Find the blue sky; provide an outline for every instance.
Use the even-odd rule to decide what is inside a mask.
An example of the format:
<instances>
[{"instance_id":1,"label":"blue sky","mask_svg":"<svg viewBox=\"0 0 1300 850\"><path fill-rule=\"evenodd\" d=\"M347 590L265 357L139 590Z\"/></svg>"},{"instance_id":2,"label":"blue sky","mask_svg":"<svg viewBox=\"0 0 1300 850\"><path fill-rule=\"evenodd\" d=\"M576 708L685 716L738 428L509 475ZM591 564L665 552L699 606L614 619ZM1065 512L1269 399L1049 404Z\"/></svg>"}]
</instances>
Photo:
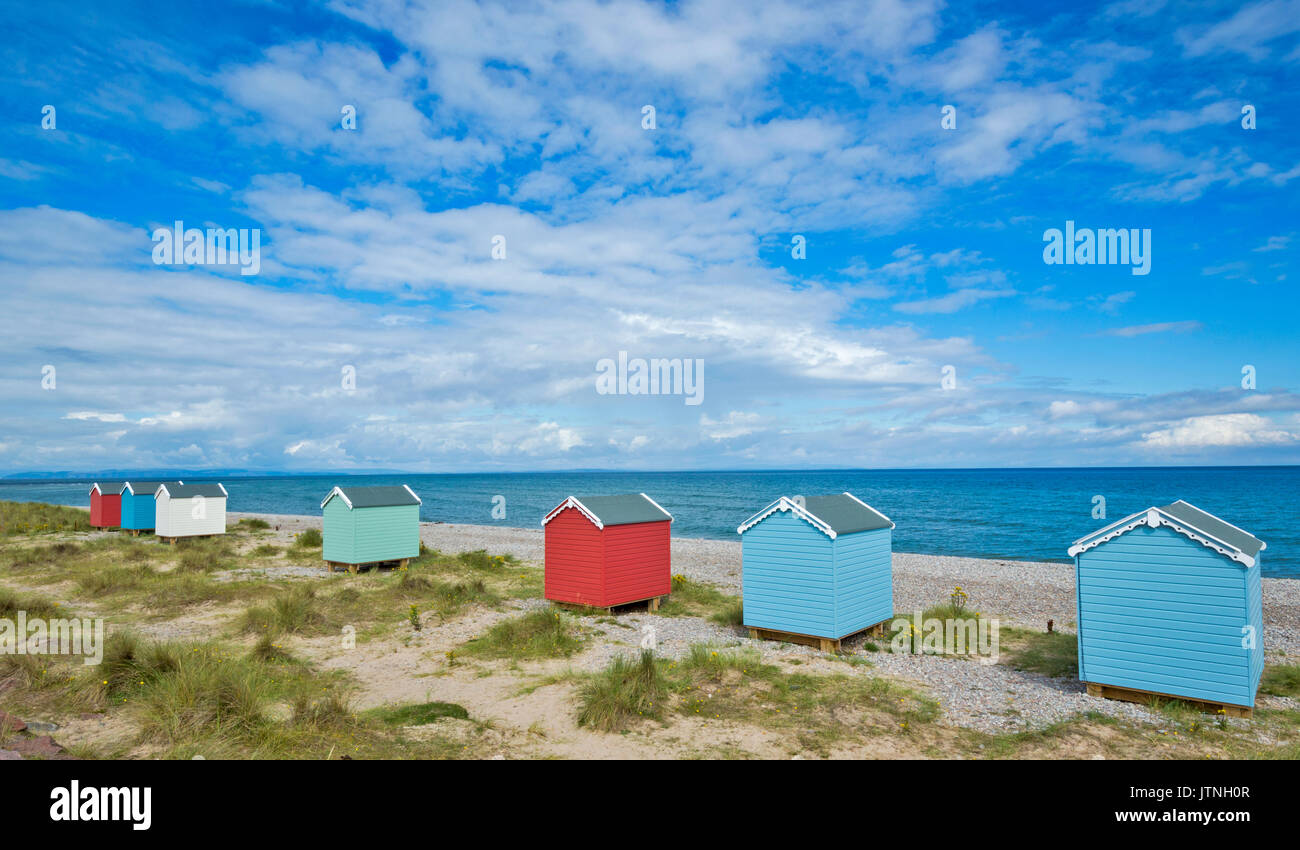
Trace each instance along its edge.
<instances>
[{"instance_id":1,"label":"blue sky","mask_svg":"<svg viewBox=\"0 0 1300 850\"><path fill-rule=\"evenodd\" d=\"M0 470L134 468L502 470L1225 464L1300 463L1300 300L1295 272L1300 154L1290 121L1300 110L1300 2L1049 4L693 2L233 4L225 11L176 3L3 4L0 198ZM258 228L261 269L154 264L152 233L181 219L187 227ZM1151 272L1135 276L1128 265L1045 265L1043 233L1066 225L1150 230ZM703 398L598 394L595 363L619 355L704 361ZM343 107L355 107L356 129L342 127ZM492 257L493 237L505 237L505 259ZM955 108L955 129L941 126L944 106Z\"/></svg>"}]
</instances>

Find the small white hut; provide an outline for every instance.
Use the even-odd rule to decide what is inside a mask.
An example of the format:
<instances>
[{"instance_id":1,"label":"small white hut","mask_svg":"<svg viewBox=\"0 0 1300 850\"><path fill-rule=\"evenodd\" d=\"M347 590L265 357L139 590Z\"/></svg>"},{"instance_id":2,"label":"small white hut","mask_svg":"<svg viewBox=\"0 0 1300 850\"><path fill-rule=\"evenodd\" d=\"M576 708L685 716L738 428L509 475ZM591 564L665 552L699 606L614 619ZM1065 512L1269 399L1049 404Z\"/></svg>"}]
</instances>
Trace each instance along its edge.
<instances>
[{"instance_id":1,"label":"small white hut","mask_svg":"<svg viewBox=\"0 0 1300 850\"><path fill-rule=\"evenodd\" d=\"M174 538L226 534L226 520L227 492L221 483L197 484L164 483L155 491L155 534L160 538Z\"/></svg>"}]
</instances>

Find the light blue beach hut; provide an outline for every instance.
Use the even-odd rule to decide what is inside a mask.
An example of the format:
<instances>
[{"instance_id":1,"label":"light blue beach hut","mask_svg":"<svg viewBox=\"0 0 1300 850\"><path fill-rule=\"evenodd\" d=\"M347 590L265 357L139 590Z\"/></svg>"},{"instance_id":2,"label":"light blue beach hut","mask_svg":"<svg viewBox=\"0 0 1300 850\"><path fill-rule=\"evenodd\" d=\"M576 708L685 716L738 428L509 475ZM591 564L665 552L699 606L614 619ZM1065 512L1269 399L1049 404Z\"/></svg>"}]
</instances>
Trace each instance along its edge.
<instances>
[{"instance_id":1,"label":"light blue beach hut","mask_svg":"<svg viewBox=\"0 0 1300 850\"><path fill-rule=\"evenodd\" d=\"M163 486L163 482L126 481L121 489L121 528L138 535L140 531L152 531L155 527L155 495L159 488Z\"/></svg>"},{"instance_id":2,"label":"light blue beach hut","mask_svg":"<svg viewBox=\"0 0 1300 850\"><path fill-rule=\"evenodd\" d=\"M806 643L825 650L838 649L839 640L893 618L892 571L892 520L847 492L840 494L804 498L780 498L741 524L743 621L753 637L768 637Z\"/></svg>"},{"instance_id":3,"label":"light blue beach hut","mask_svg":"<svg viewBox=\"0 0 1300 850\"><path fill-rule=\"evenodd\" d=\"M322 556L332 571L337 563L355 572L360 565L395 562L402 566L419 556L420 544L419 514L421 501L409 486L335 486L322 502Z\"/></svg>"},{"instance_id":4,"label":"light blue beach hut","mask_svg":"<svg viewBox=\"0 0 1300 850\"><path fill-rule=\"evenodd\" d=\"M1078 540L1067 550L1075 560L1079 675L1092 695L1135 701L1149 700L1152 694L1197 701L1236 716L1249 716L1264 667L1260 555L1266 544L1251 534L1183 501L1135 513Z\"/></svg>"}]
</instances>

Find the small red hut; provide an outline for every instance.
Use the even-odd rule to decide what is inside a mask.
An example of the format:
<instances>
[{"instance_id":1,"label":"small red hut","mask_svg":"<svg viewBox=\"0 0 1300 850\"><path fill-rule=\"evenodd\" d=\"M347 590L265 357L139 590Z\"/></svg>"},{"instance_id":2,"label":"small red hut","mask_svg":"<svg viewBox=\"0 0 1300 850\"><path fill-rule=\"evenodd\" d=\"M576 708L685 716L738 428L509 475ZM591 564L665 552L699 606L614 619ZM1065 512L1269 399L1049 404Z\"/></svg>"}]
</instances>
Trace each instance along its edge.
<instances>
[{"instance_id":1,"label":"small red hut","mask_svg":"<svg viewBox=\"0 0 1300 850\"><path fill-rule=\"evenodd\" d=\"M95 482L90 491L90 526L101 528L116 528L121 526L121 491L125 482Z\"/></svg>"},{"instance_id":2,"label":"small red hut","mask_svg":"<svg viewBox=\"0 0 1300 850\"><path fill-rule=\"evenodd\" d=\"M544 596L549 600L599 607L609 607L667 596L671 589L670 514L645 494L636 494L577 498L570 496L543 519L545 534Z\"/></svg>"}]
</instances>

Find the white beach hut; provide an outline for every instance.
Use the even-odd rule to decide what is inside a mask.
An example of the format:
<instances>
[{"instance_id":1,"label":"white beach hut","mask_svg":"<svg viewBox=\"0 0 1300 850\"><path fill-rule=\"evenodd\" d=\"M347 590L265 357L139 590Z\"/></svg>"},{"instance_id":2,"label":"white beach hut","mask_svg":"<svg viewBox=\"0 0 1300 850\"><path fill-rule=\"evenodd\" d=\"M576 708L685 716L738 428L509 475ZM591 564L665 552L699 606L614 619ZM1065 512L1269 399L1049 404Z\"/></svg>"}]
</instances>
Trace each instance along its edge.
<instances>
[{"instance_id":1,"label":"white beach hut","mask_svg":"<svg viewBox=\"0 0 1300 850\"><path fill-rule=\"evenodd\" d=\"M226 534L226 518L227 492L221 483L203 484L164 483L155 491L155 533L158 537L173 540L177 538Z\"/></svg>"}]
</instances>

